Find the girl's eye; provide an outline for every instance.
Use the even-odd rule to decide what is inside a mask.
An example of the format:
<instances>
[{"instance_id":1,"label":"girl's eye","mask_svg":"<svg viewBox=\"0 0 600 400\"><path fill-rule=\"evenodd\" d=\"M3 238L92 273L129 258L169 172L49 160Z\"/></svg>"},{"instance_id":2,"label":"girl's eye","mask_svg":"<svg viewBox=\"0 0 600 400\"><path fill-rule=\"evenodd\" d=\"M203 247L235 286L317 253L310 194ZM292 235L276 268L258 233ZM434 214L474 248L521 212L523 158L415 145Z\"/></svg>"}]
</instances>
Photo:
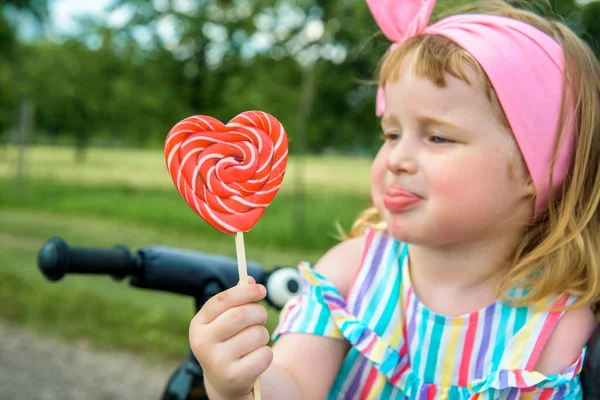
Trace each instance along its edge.
<instances>
[{"instance_id":1,"label":"girl's eye","mask_svg":"<svg viewBox=\"0 0 600 400\"><path fill-rule=\"evenodd\" d=\"M381 136L384 141L395 141L399 139L400 139L400 135L395 133L383 133Z\"/></svg>"},{"instance_id":2,"label":"girl's eye","mask_svg":"<svg viewBox=\"0 0 600 400\"><path fill-rule=\"evenodd\" d=\"M453 143L453 141L449 139L439 136L435 135L431 135L433 136L430 136L430 142L437 144L440 144Z\"/></svg>"}]
</instances>

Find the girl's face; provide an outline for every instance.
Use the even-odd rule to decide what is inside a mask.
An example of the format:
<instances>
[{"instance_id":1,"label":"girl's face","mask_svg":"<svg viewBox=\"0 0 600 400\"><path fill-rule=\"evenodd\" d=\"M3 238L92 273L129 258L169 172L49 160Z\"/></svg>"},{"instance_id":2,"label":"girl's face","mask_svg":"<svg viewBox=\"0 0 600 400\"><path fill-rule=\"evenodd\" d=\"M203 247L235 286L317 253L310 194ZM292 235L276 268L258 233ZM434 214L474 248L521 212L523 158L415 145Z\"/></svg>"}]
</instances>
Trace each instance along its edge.
<instances>
[{"instance_id":1,"label":"girl's face","mask_svg":"<svg viewBox=\"0 0 600 400\"><path fill-rule=\"evenodd\" d=\"M396 81L390 81L385 85L386 109L381 123L385 141L373 163L371 175L373 202L395 238L405 242L434 246L494 239L500 236L521 234L524 227L533 215L532 187L529 183L527 171L512 135L497 119L475 73L468 68L467 75L471 84L447 75L447 87L439 88L426 78L414 76L412 65L408 62Z\"/></svg>"}]
</instances>

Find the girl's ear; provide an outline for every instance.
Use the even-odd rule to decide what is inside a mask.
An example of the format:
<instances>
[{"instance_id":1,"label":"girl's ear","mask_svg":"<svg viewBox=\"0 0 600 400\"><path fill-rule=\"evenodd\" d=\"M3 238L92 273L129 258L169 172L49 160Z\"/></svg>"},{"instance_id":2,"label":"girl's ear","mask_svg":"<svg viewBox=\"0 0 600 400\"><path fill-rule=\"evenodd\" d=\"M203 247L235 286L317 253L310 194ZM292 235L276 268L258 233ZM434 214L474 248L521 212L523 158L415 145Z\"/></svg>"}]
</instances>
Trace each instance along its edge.
<instances>
[{"instance_id":1,"label":"girl's ear","mask_svg":"<svg viewBox=\"0 0 600 400\"><path fill-rule=\"evenodd\" d=\"M525 179L523 179L524 192L526 196L533 198L535 198L536 194L536 190L532 180L528 177Z\"/></svg>"},{"instance_id":2,"label":"girl's ear","mask_svg":"<svg viewBox=\"0 0 600 400\"><path fill-rule=\"evenodd\" d=\"M509 155L510 170L509 172L512 179L518 181L523 197L526 198L534 199L537 194L534 183L525 162L525 161L511 132L509 138L513 147L512 151Z\"/></svg>"}]
</instances>

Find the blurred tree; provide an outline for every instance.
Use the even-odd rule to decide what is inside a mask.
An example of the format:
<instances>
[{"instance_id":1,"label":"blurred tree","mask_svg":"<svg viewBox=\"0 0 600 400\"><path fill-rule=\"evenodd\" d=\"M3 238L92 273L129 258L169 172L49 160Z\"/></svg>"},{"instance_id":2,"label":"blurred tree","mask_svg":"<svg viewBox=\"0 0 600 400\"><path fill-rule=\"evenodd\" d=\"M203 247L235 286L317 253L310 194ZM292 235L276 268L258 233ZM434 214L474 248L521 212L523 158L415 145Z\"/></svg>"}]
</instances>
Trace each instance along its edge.
<instances>
[{"instance_id":1,"label":"blurred tree","mask_svg":"<svg viewBox=\"0 0 600 400\"><path fill-rule=\"evenodd\" d=\"M15 71L28 74L27 94L37 103L38 126L50 135L65 135L76 140L81 160L82 151L92 140L133 145L160 145L170 126L192 113L210 114L224 121L245 109L261 109L276 115L290 131L292 151L372 153L379 143L377 122L374 112L376 66L389 45L377 28L363 0L206 0L190 2L163 0L114 0L110 10L122 17L120 23L91 17L80 19L80 29L63 43L42 41L26 45L27 61L8 68L0 58L0 83L15 81ZM573 0L549 0L574 28L591 38L597 36L598 2L581 7ZM35 9L46 1L10 1L13 10L21 9L26 4ZM437 12L470 0L438 0ZM13 25L0 25L0 35L14 39ZM14 95L3 91L0 95L0 104L15 103ZM0 122L8 120L13 106L0 110ZM37 14L44 16L43 6ZM22 64L27 68L13 68Z\"/></svg>"},{"instance_id":2,"label":"blurred tree","mask_svg":"<svg viewBox=\"0 0 600 400\"><path fill-rule=\"evenodd\" d=\"M84 151L90 140L92 134L98 131L102 120L106 120L108 96L108 87L104 82L110 79L111 69L115 68L116 57L103 57L78 43L68 41L61 45L45 42L28 45L25 49L27 53L25 69L28 79L24 87L24 93L38 105L37 116L38 126L52 135L66 133L75 136L78 162L84 160Z\"/></svg>"},{"instance_id":3,"label":"blurred tree","mask_svg":"<svg viewBox=\"0 0 600 400\"><path fill-rule=\"evenodd\" d=\"M4 134L9 127L13 126L18 115L17 108L17 102L21 97L20 85L24 78L19 67L23 63L20 44L18 40L18 28L24 21L28 21L32 27L41 28L48 18L48 0L0 0L0 88L11 88L0 92L0 137Z\"/></svg>"},{"instance_id":4,"label":"blurred tree","mask_svg":"<svg viewBox=\"0 0 600 400\"><path fill-rule=\"evenodd\" d=\"M178 110L189 108L185 102L175 96L171 79L167 71L156 68L148 68L135 62L135 50L115 56L109 46L103 46L96 50L92 50L81 43L68 40L62 44L43 42L27 46L27 61L24 67L29 78L23 91L37 104L37 124L50 136L62 134L73 138L76 146L76 160L84 162L86 149L94 138L102 137L116 143L140 146L163 140Z\"/></svg>"},{"instance_id":5,"label":"blurred tree","mask_svg":"<svg viewBox=\"0 0 600 400\"><path fill-rule=\"evenodd\" d=\"M15 64L14 60L16 56L16 49L17 43L14 37L14 33L8 24L4 19L0 18L0 87L4 89L0 91L0 138L6 135L7 129L14 123L16 109L15 107L16 89L14 69ZM6 157L6 152L4 149L1 156Z\"/></svg>"},{"instance_id":6,"label":"blurred tree","mask_svg":"<svg viewBox=\"0 0 600 400\"><path fill-rule=\"evenodd\" d=\"M595 1L587 4L581 10L580 19L582 27L581 32L582 37L587 41L595 52L597 56L600 55L600 2Z\"/></svg>"},{"instance_id":7,"label":"blurred tree","mask_svg":"<svg viewBox=\"0 0 600 400\"><path fill-rule=\"evenodd\" d=\"M40 21L42 21L46 19L48 15L48 0L2 0L0 3L0 7L13 7L20 11L23 11L29 13L33 16Z\"/></svg>"}]
</instances>

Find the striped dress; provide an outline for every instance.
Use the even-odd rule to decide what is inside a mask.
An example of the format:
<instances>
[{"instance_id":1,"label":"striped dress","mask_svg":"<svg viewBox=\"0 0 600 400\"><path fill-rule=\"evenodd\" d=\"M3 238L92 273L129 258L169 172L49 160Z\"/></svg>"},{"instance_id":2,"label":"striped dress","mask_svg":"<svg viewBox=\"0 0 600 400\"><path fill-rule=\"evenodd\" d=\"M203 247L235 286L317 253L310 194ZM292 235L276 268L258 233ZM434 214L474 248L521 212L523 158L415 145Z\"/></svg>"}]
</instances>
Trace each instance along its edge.
<instances>
[{"instance_id":1,"label":"striped dress","mask_svg":"<svg viewBox=\"0 0 600 400\"><path fill-rule=\"evenodd\" d=\"M329 394L328 399L555 399L582 399L582 392L579 377L585 352L562 374L547 376L532 370L547 340L563 313L543 311L544 302L521 308L510 307L499 301L477 311L457 317L445 317L426 308L416 296L411 286L407 263L407 246L378 231L371 230L366 233L365 252L354 282L346 298L342 297L332 284L305 263L299 265L303 287L301 294L288 302L282 311L280 322L274 333L274 341L286 333L306 333L347 340L351 345ZM576 299L559 296L554 305L568 305Z\"/></svg>"}]
</instances>

